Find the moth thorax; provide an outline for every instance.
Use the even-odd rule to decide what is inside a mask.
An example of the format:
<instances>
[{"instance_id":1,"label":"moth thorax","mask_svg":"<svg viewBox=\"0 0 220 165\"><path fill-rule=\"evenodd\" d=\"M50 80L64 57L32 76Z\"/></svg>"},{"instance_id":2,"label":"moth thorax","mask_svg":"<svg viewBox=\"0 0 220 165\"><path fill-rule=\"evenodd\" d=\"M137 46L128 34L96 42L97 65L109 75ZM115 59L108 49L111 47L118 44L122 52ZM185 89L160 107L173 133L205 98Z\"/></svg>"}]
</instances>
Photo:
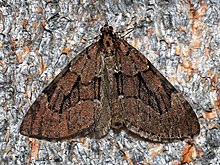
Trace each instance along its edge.
<instances>
[{"instance_id":1,"label":"moth thorax","mask_svg":"<svg viewBox=\"0 0 220 165\"><path fill-rule=\"evenodd\" d=\"M108 33L106 34L104 34L103 38L103 42L104 50L105 50L107 54L113 54L114 50L114 45L112 36Z\"/></svg>"}]
</instances>

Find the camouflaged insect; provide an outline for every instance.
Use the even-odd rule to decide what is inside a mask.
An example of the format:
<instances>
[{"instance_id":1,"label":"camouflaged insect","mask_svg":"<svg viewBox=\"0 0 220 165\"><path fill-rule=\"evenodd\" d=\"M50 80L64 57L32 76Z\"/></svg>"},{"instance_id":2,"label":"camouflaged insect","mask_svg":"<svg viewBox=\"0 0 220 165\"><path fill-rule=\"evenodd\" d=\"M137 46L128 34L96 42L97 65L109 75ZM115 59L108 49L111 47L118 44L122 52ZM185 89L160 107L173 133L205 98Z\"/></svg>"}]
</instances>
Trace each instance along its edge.
<instances>
[{"instance_id":1,"label":"camouflaged insect","mask_svg":"<svg viewBox=\"0 0 220 165\"><path fill-rule=\"evenodd\" d=\"M62 71L42 92L30 108L25 116L20 128L20 133L27 136L50 141L60 141L90 135L96 138L100 138L106 135L110 129L117 129L124 128L150 141L157 142L170 142L192 137L199 134L200 128L198 120L191 106L186 100L150 62L148 59L137 50L115 34L111 26L105 25L101 30L102 34L98 42L93 44L88 47L71 61Z\"/></svg>"}]
</instances>

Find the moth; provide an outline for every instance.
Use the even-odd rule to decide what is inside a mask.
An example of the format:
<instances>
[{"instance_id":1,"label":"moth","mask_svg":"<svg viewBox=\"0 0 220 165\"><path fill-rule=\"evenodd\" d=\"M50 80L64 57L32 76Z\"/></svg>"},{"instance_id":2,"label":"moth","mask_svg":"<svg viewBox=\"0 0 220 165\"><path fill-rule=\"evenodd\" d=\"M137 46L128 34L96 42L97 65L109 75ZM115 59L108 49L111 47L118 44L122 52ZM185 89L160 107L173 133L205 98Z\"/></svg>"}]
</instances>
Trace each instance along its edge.
<instances>
[{"instance_id":1,"label":"moth","mask_svg":"<svg viewBox=\"0 0 220 165\"><path fill-rule=\"evenodd\" d=\"M113 31L112 27L106 24L101 29L101 35L99 40L88 47L73 59L71 61L43 91L37 98L25 115L20 128L20 134L34 138L43 139L49 141L61 141L77 137L92 136L96 138L102 138L108 133L110 129L117 130L123 128L147 140L155 142L169 142L191 138L199 134L200 128L197 117L189 103L150 62L146 57L124 40L119 38Z\"/></svg>"}]
</instances>

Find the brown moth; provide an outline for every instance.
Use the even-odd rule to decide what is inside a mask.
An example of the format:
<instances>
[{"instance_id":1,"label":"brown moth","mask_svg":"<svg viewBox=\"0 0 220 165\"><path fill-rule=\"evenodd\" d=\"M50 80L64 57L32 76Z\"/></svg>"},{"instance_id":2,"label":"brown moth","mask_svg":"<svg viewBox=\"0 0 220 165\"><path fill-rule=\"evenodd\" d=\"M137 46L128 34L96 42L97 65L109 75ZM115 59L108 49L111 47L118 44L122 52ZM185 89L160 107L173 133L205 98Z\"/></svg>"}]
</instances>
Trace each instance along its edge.
<instances>
[{"instance_id":1,"label":"brown moth","mask_svg":"<svg viewBox=\"0 0 220 165\"><path fill-rule=\"evenodd\" d=\"M133 47L114 33L111 26L105 25L101 30L102 34L98 42L93 44L88 47L71 61L62 71L43 91L38 97L26 114L20 128L20 133L26 136L51 141L60 141L83 136L90 135L96 138L100 138L106 135L110 129L116 129L124 128L141 137L147 140L155 142L170 142L192 137L199 134L200 130L199 122L192 108L188 102L149 61L146 57Z\"/></svg>"}]
</instances>

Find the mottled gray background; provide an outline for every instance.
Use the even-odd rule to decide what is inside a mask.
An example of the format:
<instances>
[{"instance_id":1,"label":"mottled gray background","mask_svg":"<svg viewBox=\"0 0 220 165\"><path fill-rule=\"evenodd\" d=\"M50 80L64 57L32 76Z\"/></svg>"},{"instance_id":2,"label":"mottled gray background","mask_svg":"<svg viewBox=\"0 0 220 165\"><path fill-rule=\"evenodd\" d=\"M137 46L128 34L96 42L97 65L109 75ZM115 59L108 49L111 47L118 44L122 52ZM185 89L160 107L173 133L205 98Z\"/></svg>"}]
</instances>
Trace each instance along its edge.
<instances>
[{"instance_id":1,"label":"mottled gray background","mask_svg":"<svg viewBox=\"0 0 220 165\"><path fill-rule=\"evenodd\" d=\"M96 1L76 0L0 0L0 7L0 127L0 164L125 164L150 164L161 165L168 164L172 165L185 164L220 164L220 133L219 129L220 97L220 33L219 15L220 4L219 0L194 1L182 0L155 0L143 1L121 0ZM52 143L35 139L30 139L19 134L19 127L26 111L40 93L74 56L98 39L100 27L104 25L106 20L120 36L126 34L131 27L134 31L124 36L127 41L145 55L155 66L190 102L199 119L201 128L200 135L193 139L167 144L154 144L136 138L123 132L116 134L111 131L105 138L97 140L86 137L70 142Z\"/></svg>"}]
</instances>

